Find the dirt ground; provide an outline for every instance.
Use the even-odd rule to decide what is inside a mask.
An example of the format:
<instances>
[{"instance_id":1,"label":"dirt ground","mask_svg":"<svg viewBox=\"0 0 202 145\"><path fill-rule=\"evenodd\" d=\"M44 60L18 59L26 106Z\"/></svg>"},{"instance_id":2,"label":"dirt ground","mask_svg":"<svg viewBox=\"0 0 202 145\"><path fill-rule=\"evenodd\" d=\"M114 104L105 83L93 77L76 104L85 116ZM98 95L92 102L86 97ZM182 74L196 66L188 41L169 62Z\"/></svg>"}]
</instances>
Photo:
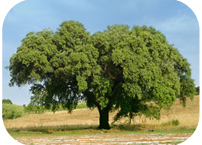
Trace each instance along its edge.
<instances>
[{"instance_id":1,"label":"dirt ground","mask_svg":"<svg viewBox=\"0 0 202 145\"><path fill-rule=\"evenodd\" d=\"M26 145L79 145L77 144L82 145L82 144L89 145L110 144L149 144L154 145L167 144L177 144L186 140L193 134L191 133L142 133L138 133L134 134L134 133L114 134L106 134L102 133L104 134L81 135L77 135L57 136L49 136L29 137L12 137L17 141Z\"/></svg>"}]
</instances>

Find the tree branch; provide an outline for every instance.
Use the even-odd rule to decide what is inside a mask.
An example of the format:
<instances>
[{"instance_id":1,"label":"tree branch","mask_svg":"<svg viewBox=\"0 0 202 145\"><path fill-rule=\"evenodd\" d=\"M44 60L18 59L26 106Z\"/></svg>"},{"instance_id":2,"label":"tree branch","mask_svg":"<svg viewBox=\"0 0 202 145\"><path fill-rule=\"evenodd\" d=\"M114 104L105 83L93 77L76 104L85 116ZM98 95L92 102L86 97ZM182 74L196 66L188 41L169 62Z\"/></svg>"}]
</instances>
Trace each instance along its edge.
<instances>
[{"instance_id":1,"label":"tree branch","mask_svg":"<svg viewBox=\"0 0 202 145\"><path fill-rule=\"evenodd\" d=\"M117 78L113 76L107 71L107 67L105 65L104 72L104 73L108 75L111 79L115 79Z\"/></svg>"}]
</instances>

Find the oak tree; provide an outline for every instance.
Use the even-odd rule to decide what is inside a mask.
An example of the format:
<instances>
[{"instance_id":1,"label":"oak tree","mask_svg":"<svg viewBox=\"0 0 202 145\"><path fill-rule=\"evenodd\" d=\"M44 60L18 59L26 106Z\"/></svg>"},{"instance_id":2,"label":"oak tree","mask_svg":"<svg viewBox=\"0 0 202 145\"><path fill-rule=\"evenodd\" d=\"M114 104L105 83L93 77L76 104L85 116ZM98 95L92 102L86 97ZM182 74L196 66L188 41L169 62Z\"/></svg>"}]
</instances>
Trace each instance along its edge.
<instances>
[{"instance_id":1,"label":"oak tree","mask_svg":"<svg viewBox=\"0 0 202 145\"><path fill-rule=\"evenodd\" d=\"M20 86L26 84L32 84L31 91L36 97L40 96L41 100L41 104L47 108L51 107L53 111L57 110L59 104L61 104L71 112L80 100L86 100L88 108L98 108L100 116L98 129L110 129L109 120L109 111L116 109L119 110L114 119L117 120L124 116L130 115L132 118L139 113L154 118L159 119L161 109L169 109L179 97L185 107L187 97L193 98L195 91L193 79L191 77L191 72L190 65L174 46L169 44L163 34L152 27L142 26L134 26L131 30L128 25L118 25L108 26L106 30L91 35L84 27L81 23L71 20L62 23L56 32L51 31L49 28L39 32L31 32L27 34L18 48L16 53L10 58L9 70L11 75L10 86L16 85Z\"/></svg>"}]
</instances>

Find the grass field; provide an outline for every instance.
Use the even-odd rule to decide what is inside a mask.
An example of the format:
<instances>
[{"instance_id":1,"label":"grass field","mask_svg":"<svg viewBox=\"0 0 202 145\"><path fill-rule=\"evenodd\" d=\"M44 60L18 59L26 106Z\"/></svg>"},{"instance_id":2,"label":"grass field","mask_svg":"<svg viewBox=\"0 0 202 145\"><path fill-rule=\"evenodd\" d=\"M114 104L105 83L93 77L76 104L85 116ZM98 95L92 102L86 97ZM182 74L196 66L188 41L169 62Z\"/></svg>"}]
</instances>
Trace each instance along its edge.
<instances>
[{"instance_id":1,"label":"grass field","mask_svg":"<svg viewBox=\"0 0 202 145\"><path fill-rule=\"evenodd\" d=\"M97 125L98 127L99 121L99 113L97 109L92 110L86 109L76 109L70 114L67 113L67 111L59 111L54 113L50 112L46 112L42 114L29 114L28 116L19 118L17 119L10 120L6 120L5 119L4 124L7 130L15 129L20 129L44 127L53 128L64 128L68 129L83 128L96 128ZM171 122L174 120L178 120L179 124L176 128L183 128L185 129L196 128L199 120L199 96L195 96L194 100L192 101L188 99L186 108L185 108L181 105L179 100L176 101L175 105L172 106L170 111L162 110L161 113L161 119L159 120L154 119L150 118L145 118L144 116L140 117L139 116L135 117L132 121L132 125L139 126L139 128L147 126L150 127L163 128L161 129L175 127L177 126L172 126ZM127 123L129 119L126 117L115 123L114 125L122 124L126 124ZM116 112L110 112L109 122L111 123L113 122L113 118ZM124 128L123 125L122 128Z\"/></svg>"},{"instance_id":2,"label":"grass field","mask_svg":"<svg viewBox=\"0 0 202 145\"><path fill-rule=\"evenodd\" d=\"M169 112L165 110L161 110L161 119L157 120L150 118L140 117L136 117L133 119L131 124L127 124L129 120L127 117L123 118L119 121L113 124L111 124L113 122L113 118L116 112L110 112L109 121L111 125L112 129L108 130L98 130L97 127L99 123L99 114L97 109L90 110L85 108L86 109L78 109L74 110L71 114L68 114L67 111L59 111L55 113L50 112L46 112L42 114L30 114L27 116L16 119L10 120L4 120L5 127L13 138L22 143L29 145L40 144L44 145L55 144L79 144L83 143L92 144L102 143L115 144L113 143L122 144L157 144L161 143L174 144L178 144L184 141L191 136L198 124L199 118L199 96L195 96L194 100L192 101L188 99L187 102L187 106L185 109L180 103L178 99Z\"/></svg>"}]
</instances>

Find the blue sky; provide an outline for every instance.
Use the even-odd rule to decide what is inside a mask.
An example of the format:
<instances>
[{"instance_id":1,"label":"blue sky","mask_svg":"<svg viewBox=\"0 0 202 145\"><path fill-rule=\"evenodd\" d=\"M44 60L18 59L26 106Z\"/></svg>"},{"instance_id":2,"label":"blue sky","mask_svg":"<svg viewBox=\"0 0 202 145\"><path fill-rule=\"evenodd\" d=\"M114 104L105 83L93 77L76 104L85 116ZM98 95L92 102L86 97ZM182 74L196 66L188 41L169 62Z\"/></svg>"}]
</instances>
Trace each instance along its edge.
<instances>
[{"instance_id":1,"label":"blue sky","mask_svg":"<svg viewBox=\"0 0 202 145\"><path fill-rule=\"evenodd\" d=\"M190 8L184 4L175 0L101 0L31 0L27 0L18 4L10 10L5 18L3 26L3 61L2 59L3 66L2 71L3 75L2 77L3 81L2 85L3 94L3 98L7 99L11 99L13 103L21 105L29 103L32 94L28 92L30 86L26 85L19 88L17 86L13 87L9 87L8 85L10 78L9 71L3 68L9 64L9 58L17 51L17 47L21 45L21 41L26 35L28 33L32 31L40 31L46 28L49 28L55 31L63 21L70 20L80 21L91 34L106 29L108 25L119 24L126 24L131 27L135 25L143 26L142 25L152 26L163 33L166 36L169 43L173 44L188 61L191 65L192 73L192 77L195 81L196 86L199 86L199 25L196 17Z\"/></svg>"}]
</instances>

